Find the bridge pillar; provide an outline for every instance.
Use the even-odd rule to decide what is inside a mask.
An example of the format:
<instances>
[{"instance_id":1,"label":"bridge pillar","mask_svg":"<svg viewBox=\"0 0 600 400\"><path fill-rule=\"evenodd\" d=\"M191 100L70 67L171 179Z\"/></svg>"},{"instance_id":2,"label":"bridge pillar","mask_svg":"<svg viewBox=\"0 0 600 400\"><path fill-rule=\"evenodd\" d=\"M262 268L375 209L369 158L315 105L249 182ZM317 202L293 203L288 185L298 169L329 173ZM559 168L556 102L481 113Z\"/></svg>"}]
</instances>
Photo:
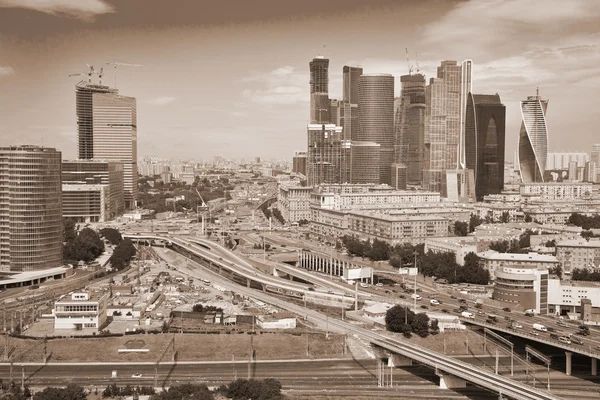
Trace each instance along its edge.
<instances>
[{"instance_id":1,"label":"bridge pillar","mask_svg":"<svg viewBox=\"0 0 600 400\"><path fill-rule=\"evenodd\" d=\"M246 278L246 284L247 288L250 288L251 284L251 280L250 278Z\"/></svg>"},{"instance_id":2,"label":"bridge pillar","mask_svg":"<svg viewBox=\"0 0 600 400\"><path fill-rule=\"evenodd\" d=\"M572 372L572 352L566 351L565 350L566 360L566 375L570 376Z\"/></svg>"},{"instance_id":3,"label":"bridge pillar","mask_svg":"<svg viewBox=\"0 0 600 400\"><path fill-rule=\"evenodd\" d=\"M439 386L443 389L449 389L466 388L466 381L457 377L448 374L442 373L437 373L440 377L440 382Z\"/></svg>"},{"instance_id":4,"label":"bridge pillar","mask_svg":"<svg viewBox=\"0 0 600 400\"><path fill-rule=\"evenodd\" d=\"M593 376L597 376L597 359L595 358L591 358L591 375Z\"/></svg>"},{"instance_id":5,"label":"bridge pillar","mask_svg":"<svg viewBox=\"0 0 600 400\"><path fill-rule=\"evenodd\" d=\"M388 366L390 367L411 366L413 363L412 359L409 358L398 354L390 354L388 358Z\"/></svg>"}]
</instances>

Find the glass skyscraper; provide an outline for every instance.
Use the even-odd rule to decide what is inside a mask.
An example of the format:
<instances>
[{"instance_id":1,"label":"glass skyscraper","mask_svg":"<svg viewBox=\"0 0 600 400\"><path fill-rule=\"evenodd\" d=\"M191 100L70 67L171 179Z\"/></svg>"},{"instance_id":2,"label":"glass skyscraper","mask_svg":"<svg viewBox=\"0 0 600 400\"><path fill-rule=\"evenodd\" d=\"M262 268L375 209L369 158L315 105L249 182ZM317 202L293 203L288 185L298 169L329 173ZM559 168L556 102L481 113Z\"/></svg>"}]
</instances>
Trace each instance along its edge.
<instances>
[{"instance_id":1,"label":"glass skyscraper","mask_svg":"<svg viewBox=\"0 0 600 400\"><path fill-rule=\"evenodd\" d=\"M523 183L544 182L544 174L547 161L548 145L548 136L546 120L546 116L548 100L543 100L542 100L538 93L536 96L530 96L524 101L520 102L522 121L518 144L519 160L521 180Z\"/></svg>"}]
</instances>

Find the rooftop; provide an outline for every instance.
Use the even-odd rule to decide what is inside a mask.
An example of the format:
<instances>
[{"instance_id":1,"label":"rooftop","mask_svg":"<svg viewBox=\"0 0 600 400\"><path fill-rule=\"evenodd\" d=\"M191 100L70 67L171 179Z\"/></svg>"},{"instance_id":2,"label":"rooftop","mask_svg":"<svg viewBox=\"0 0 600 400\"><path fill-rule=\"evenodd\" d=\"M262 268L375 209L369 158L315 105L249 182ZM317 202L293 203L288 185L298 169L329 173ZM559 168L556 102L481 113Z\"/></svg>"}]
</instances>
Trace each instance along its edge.
<instances>
[{"instance_id":1,"label":"rooftop","mask_svg":"<svg viewBox=\"0 0 600 400\"><path fill-rule=\"evenodd\" d=\"M550 255L543 255L536 253L531 252L526 254L514 253L500 253L496 251L492 250L486 250L488 251L477 253L478 257L485 259L501 261L519 261L521 262L526 261L543 262L558 263L557 257Z\"/></svg>"},{"instance_id":2,"label":"rooftop","mask_svg":"<svg viewBox=\"0 0 600 400\"><path fill-rule=\"evenodd\" d=\"M584 239L572 239L570 240L562 240L557 243L557 247L575 247L596 248L600 248L600 240L592 240L588 241Z\"/></svg>"}]
</instances>

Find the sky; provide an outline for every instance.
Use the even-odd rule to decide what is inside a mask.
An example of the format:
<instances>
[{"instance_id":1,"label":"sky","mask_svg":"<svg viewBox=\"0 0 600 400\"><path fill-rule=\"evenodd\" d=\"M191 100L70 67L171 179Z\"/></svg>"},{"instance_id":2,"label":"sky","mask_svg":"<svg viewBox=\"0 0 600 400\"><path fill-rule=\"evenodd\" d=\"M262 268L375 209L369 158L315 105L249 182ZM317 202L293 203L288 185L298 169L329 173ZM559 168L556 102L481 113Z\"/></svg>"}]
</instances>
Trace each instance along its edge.
<instances>
[{"instance_id":1,"label":"sky","mask_svg":"<svg viewBox=\"0 0 600 400\"><path fill-rule=\"evenodd\" d=\"M185 0L0 0L0 145L35 144L58 148L65 158L77 158L77 130L75 110L75 84L83 77L68 75L87 71L86 63L104 69L103 84L116 85L122 95L137 97L138 155L177 159L208 159L216 155L233 158L291 159L294 151L306 149L306 127L309 115L309 61L318 54L330 59L330 98L341 98L343 65L361 65L366 73L390 73L397 77L408 73L405 47L409 51L410 63L428 78L436 76L436 67L443 60L473 59L473 92L483 94L499 94L507 109L506 140L507 160L512 160L520 124L519 101L537 93L549 101L547 116L550 152L590 151L592 143L600 143L600 9L597 0L493 0L462 1L442 0L307 0L299 1L261 0L221 0L217 2ZM144 65L140 67L106 65L115 61Z\"/></svg>"}]
</instances>

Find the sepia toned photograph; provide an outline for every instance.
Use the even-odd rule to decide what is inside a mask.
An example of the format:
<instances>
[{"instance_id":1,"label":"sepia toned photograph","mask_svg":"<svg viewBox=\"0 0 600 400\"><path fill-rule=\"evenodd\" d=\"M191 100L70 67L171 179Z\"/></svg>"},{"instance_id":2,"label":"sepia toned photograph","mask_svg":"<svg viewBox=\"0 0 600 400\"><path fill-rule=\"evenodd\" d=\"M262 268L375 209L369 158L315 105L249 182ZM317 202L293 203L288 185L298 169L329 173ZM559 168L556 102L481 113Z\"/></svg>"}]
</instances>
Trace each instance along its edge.
<instances>
[{"instance_id":1,"label":"sepia toned photograph","mask_svg":"<svg viewBox=\"0 0 600 400\"><path fill-rule=\"evenodd\" d=\"M0 0L0 400L588 400L600 398L600 63L600 0Z\"/></svg>"}]
</instances>

